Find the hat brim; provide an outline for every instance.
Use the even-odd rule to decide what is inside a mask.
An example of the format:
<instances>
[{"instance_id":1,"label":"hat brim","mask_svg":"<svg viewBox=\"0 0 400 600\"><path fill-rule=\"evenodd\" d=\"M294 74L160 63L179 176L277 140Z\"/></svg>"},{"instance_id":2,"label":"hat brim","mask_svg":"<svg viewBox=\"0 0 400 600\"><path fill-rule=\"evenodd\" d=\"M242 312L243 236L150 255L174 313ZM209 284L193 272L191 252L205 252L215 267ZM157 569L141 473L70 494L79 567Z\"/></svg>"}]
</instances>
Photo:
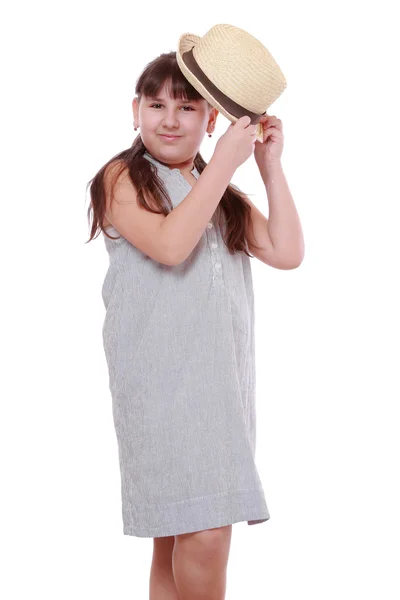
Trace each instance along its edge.
<instances>
[{"instance_id":1,"label":"hat brim","mask_svg":"<svg viewBox=\"0 0 400 600\"><path fill-rule=\"evenodd\" d=\"M206 100L217 110L222 114L230 121L234 124L239 118L230 113L209 93L207 89L190 70L186 65L182 57L184 53L189 51L200 41L200 37L191 33L185 33L180 36L178 44L178 50L176 53L176 57L178 65L184 76L199 93ZM263 128L261 123L258 123L256 140L263 141Z\"/></svg>"}]
</instances>

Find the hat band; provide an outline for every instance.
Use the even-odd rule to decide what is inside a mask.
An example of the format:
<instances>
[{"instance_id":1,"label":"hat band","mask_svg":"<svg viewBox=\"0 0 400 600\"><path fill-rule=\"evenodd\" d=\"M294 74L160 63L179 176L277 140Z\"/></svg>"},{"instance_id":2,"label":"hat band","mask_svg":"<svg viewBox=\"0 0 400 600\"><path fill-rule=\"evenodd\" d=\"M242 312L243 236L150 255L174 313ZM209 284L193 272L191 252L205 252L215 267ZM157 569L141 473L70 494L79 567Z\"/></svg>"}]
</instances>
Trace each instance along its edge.
<instances>
[{"instance_id":1,"label":"hat band","mask_svg":"<svg viewBox=\"0 0 400 600\"><path fill-rule=\"evenodd\" d=\"M251 124L258 124L262 116L267 113L265 112L260 115L252 112L235 102L217 88L209 79L201 69L195 59L192 49L182 54L182 58L185 64L192 73L215 99L217 101L231 114L238 118L246 115L251 118Z\"/></svg>"}]
</instances>

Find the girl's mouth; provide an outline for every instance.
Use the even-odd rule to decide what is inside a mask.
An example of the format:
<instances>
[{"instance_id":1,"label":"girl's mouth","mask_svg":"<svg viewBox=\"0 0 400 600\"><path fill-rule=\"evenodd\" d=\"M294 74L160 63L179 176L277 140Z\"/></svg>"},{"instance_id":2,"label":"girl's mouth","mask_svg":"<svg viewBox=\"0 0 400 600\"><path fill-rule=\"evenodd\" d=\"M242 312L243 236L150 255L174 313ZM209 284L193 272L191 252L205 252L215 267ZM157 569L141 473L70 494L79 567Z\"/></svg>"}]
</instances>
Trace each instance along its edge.
<instances>
[{"instance_id":1,"label":"girl's mouth","mask_svg":"<svg viewBox=\"0 0 400 600\"><path fill-rule=\"evenodd\" d=\"M180 139L181 136L172 136L164 135L160 134L160 138L166 141L172 141Z\"/></svg>"}]
</instances>

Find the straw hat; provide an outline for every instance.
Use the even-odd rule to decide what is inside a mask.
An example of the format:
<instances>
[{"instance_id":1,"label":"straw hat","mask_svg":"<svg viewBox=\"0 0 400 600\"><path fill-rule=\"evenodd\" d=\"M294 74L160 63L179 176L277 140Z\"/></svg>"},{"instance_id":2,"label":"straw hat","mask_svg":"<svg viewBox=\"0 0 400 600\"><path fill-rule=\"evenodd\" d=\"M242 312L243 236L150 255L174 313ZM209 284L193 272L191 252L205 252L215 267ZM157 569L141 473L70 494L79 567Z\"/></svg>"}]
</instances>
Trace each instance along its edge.
<instances>
[{"instance_id":1,"label":"straw hat","mask_svg":"<svg viewBox=\"0 0 400 600\"><path fill-rule=\"evenodd\" d=\"M188 32L180 36L176 56L179 67L185 77L200 94L215 108L233 123L245 115L251 116L251 124L259 124L257 130L257 139L262 141L263 137L262 125L259 121L269 107L282 93L287 85L286 79L273 57L260 41L242 29L228 24L216 24L204 36L200 37Z\"/></svg>"}]
</instances>

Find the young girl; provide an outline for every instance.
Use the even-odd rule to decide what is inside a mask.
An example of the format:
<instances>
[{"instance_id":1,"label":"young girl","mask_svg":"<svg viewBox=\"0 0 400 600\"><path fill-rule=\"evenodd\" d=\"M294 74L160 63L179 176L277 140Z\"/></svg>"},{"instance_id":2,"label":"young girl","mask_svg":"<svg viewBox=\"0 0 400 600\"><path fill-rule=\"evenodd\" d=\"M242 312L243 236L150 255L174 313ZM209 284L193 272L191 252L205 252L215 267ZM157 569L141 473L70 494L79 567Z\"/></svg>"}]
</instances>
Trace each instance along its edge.
<instances>
[{"instance_id":1,"label":"young girl","mask_svg":"<svg viewBox=\"0 0 400 600\"><path fill-rule=\"evenodd\" d=\"M301 263L301 255L275 251L265 218L236 186L229 183L237 168L263 143L256 142L256 127L246 115L230 126L217 142L211 161L207 165L198 151L205 133L213 133L218 112L191 86L178 67L175 52L160 55L145 68L137 81L133 103L134 126L141 129L131 147L110 159L90 181L92 224L89 242L102 230L110 262L101 292L106 310L103 331L121 475L123 534L155 539L150 584L150 600L221 599L225 597L225 578L233 523L247 521L249 525L265 522L270 517L255 461L256 421L255 407L254 302L249 250L266 264L281 268L293 268ZM282 135L278 120L266 116L276 125L264 130L265 140L274 133L277 152L281 152ZM294 206L282 197L287 222L293 224ZM277 249L283 221L275 223ZM277 185L284 187L276 166Z\"/></svg>"}]
</instances>

